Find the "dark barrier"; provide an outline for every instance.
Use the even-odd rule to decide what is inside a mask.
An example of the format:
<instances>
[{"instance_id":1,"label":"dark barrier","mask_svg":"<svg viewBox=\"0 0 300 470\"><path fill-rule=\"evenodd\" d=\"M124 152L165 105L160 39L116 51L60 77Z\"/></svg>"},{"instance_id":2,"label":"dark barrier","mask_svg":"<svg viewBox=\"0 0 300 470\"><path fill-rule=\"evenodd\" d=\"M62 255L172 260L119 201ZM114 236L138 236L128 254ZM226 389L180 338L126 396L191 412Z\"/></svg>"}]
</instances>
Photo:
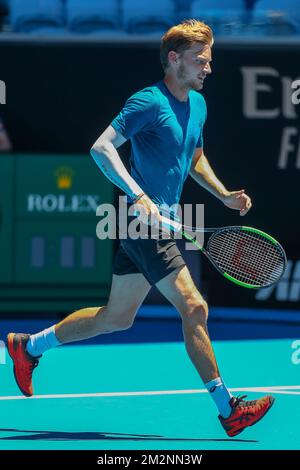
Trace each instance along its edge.
<instances>
[{"instance_id":1,"label":"dark barrier","mask_svg":"<svg viewBox=\"0 0 300 470\"><path fill-rule=\"evenodd\" d=\"M299 309L300 303L299 201L300 197L299 172L300 168L299 93L296 81L299 77L300 44L270 45L215 44L213 58L213 74L206 81L203 93L207 99L208 119L205 129L205 151L216 173L228 188L234 190L245 188L253 200L253 210L244 218L228 209L189 179L184 190L183 202L205 203L205 218L207 226L237 225L242 224L261 228L280 240L286 249L289 261L286 277L272 290L249 291L230 284L220 277L207 262L203 261L203 275L208 289L206 293L212 305L247 306ZM130 94L160 79L162 75L159 61L158 44L105 44L88 42L61 44L0 43L1 64L0 79L6 82L6 103L0 109L16 150L35 152L87 152L99 133L109 124ZM128 153L127 143L121 150L122 156Z\"/></svg>"},{"instance_id":2,"label":"dark barrier","mask_svg":"<svg viewBox=\"0 0 300 470\"><path fill-rule=\"evenodd\" d=\"M13 190L14 192L13 183L13 160L4 156L0 156L0 256L1 260L0 277L0 283L12 282L13 272L12 263L13 241Z\"/></svg>"}]
</instances>

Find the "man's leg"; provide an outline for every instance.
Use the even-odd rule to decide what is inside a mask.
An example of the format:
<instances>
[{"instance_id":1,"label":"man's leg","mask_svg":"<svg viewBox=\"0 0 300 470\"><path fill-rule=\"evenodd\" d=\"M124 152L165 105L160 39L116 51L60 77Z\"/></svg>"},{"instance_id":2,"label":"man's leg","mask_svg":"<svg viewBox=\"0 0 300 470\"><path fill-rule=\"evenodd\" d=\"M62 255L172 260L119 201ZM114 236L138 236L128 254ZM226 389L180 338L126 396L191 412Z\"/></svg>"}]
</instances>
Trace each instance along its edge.
<instances>
[{"instance_id":1,"label":"man's leg","mask_svg":"<svg viewBox=\"0 0 300 470\"><path fill-rule=\"evenodd\" d=\"M156 284L156 286L160 291L175 307L181 315L184 338L187 351L189 356L205 384L219 376L219 372L216 360L207 329L208 308L207 304L196 287L186 266L184 266L174 271Z\"/></svg>"},{"instance_id":2,"label":"man's leg","mask_svg":"<svg viewBox=\"0 0 300 470\"><path fill-rule=\"evenodd\" d=\"M119 276L113 275L111 290L107 306L82 309L71 314L55 326L55 333L58 339L62 343L66 343L85 339L96 336L100 334L121 330L125 330L131 327L138 310L148 293L151 287L143 275L137 273Z\"/></svg>"},{"instance_id":3,"label":"man's leg","mask_svg":"<svg viewBox=\"0 0 300 470\"><path fill-rule=\"evenodd\" d=\"M234 436L243 431L245 427L252 425L259 421L270 408L275 400L272 396L266 396L257 400L245 401L243 399L232 397L221 379L207 328L208 308L207 304L198 290L195 285L186 266L177 269L159 281L156 286L160 291L176 308L181 316L185 343L188 354L220 411L219 420L229 436Z\"/></svg>"},{"instance_id":4,"label":"man's leg","mask_svg":"<svg viewBox=\"0 0 300 470\"><path fill-rule=\"evenodd\" d=\"M53 327L49 329L32 336L21 334L9 333L7 340L9 353L14 362L14 374L18 385L22 393L26 396L31 396L33 393L32 380L32 373L38 362L37 357L47 350L57 345L89 338L100 334L127 329L131 326L138 309L148 293L151 287L149 283L141 273L132 273L124 275L113 275L111 290L107 306L82 309L73 313Z\"/></svg>"}]
</instances>

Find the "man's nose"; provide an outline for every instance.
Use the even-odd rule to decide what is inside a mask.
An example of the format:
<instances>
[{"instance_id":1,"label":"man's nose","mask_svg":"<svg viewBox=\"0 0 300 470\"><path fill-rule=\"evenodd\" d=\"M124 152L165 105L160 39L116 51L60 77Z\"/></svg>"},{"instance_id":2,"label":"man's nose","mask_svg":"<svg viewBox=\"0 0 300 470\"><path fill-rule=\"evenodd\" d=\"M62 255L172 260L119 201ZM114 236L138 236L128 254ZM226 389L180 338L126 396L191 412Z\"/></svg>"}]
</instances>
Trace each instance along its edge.
<instances>
[{"instance_id":1,"label":"man's nose","mask_svg":"<svg viewBox=\"0 0 300 470\"><path fill-rule=\"evenodd\" d=\"M211 67L209 63L207 63L204 69L205 73L207 74L211 74L212 72L212 71Z\"/></svg>"}]
</instances>

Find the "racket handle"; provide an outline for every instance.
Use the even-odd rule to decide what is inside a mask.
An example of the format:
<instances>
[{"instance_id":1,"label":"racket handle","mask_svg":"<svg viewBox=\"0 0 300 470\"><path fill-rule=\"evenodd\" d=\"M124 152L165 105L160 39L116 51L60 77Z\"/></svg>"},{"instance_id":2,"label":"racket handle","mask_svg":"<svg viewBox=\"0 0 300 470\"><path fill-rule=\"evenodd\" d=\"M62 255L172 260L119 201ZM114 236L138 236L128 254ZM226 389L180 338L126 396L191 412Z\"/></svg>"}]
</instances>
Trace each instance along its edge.
<instances>
[{"instance_id":1,"label":"racket handle","mask_svg":"<svg viewBox=\"0 0 300 470\"><path fill-rule=\"evenodd\" d=\"M181 224L166 217L161 215L160 218L160 223L162 227L168 229L166 230L174 232L176 233L181 231L182 229L182 224ZM139 211L138 210L134 210L133 214L134 216L138 216L139 215Z\"/></svg>"},{"instance_id":2,"label":"racket handle","mask_svg":"<svg viewBox=\"0 0 300 470\"><path fill-rule=\"evenodd\" d=\"M169 230L171 230L176 233L179 232L181 232L182 228L182 224L176 221L174 221L166 217L161 215L161 225Z\"/></svg>"}]
</instances>

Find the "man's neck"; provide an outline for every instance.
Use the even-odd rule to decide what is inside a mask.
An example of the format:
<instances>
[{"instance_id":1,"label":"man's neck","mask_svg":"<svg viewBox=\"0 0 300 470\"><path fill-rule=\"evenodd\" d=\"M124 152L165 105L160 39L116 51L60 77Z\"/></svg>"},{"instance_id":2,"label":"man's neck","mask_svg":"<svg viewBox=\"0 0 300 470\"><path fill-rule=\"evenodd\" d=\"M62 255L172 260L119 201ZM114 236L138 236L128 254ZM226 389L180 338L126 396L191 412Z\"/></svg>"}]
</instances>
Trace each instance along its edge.
<instances>
[{"instance_id":1,"label":"man's neck","mask_svg":"<svg viewBox=\"0 0 300 470\"><path fill-rule=\"evenodd\" d=\"M185 87L181 87L175 79L170 75L165 75L164 80L164 82L171 94L178 100L182 102L187 102L188 100L188 94L189 90Z\"/></svg>"}]
</instances>

